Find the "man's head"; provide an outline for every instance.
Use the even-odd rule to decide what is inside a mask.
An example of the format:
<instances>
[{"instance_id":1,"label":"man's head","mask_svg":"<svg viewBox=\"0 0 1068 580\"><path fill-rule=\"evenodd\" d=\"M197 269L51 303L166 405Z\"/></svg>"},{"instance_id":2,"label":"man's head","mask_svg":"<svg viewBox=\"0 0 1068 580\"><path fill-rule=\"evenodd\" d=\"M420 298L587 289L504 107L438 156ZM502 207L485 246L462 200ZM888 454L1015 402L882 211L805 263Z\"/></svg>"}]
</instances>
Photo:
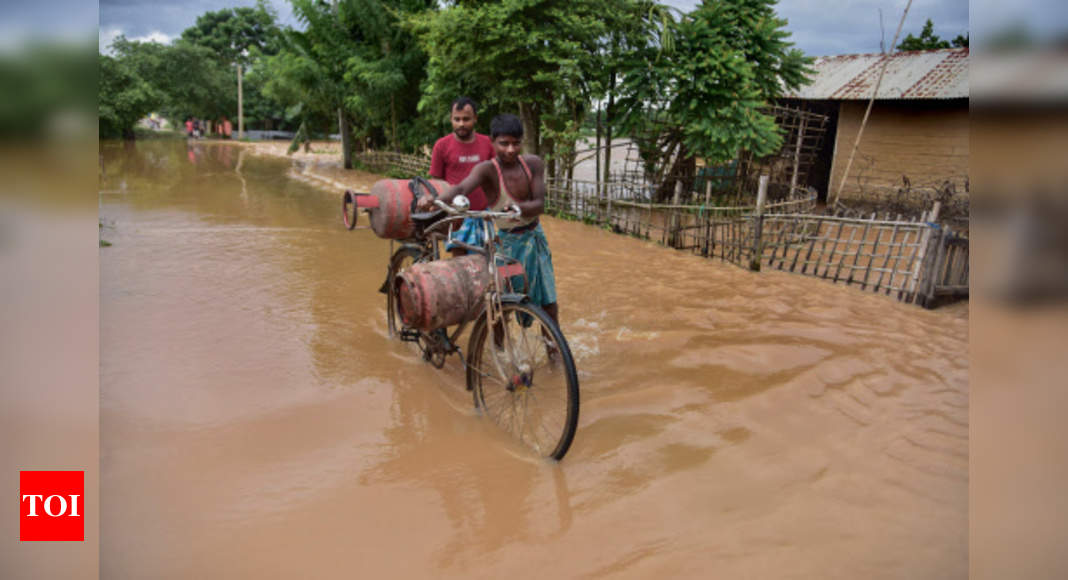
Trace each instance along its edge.
<instances>
[{"instance_id":1,"label":"man's head","mask_svg":"<svg viewBox=\"0 0 1068 580\"><path fill-rule=\"evenodd\" d=\"M491 123L491 137L498 157L504 162L510 164L516 162L521 151L523 132L522 124L519 118L510 114L502 114L495 117Z\"/></svg>"},{"instance_id":2,"label":"man's head","mask_svg":"<svg viewBox=\"0 0 1068 580\"><path fill-rule=\"evenodd\" d=\"M470 141L473 137L474 127L477 120L477 107L474 101L467 97L458 97L452 104L450 110L450 118L455 136L462 141Z\"/></svg>"}]
</instances>

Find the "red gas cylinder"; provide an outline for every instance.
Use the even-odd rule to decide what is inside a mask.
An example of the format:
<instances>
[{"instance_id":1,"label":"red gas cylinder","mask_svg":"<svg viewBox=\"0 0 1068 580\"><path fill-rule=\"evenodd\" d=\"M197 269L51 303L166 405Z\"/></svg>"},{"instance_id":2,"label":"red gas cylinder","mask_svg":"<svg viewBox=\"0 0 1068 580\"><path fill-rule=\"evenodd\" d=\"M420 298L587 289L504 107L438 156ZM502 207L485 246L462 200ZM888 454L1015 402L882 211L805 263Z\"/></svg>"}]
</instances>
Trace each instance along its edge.
<instances>
[{"instance_id":1,"label":"red gas cylinder","mask_svg":"<svg viewBox=\"0 0 1068 580\"><path fill-rule=\"evenodd\" d=\"M380 237L390 239L404 239L412 236L415 228L410 216L414 208L415 197L410 186L412 180L394 179L385 179L377 182L371 188L370 195L378 199L377 207L373 207L368 210L372 229ZM445 181L437 180L427 180L436 195L440 195L446 191L449 186ZM427 195L422 190L420 195Z\"/></svg>"},{"instance_id":2,"label":"red gas cylinder","mask_svg":"<svg viewBox=\"0 0 1068 580\"><path fill-rule=\"evenodd\" d=\"M473 254L460 257L412 265L399 275L394 283L394 291L398 293L399 314L407 326L425 331L430 331L473 319L481 310L479 303L484 295L490 280L485 256Z\"/></svg>"}]
</instances>

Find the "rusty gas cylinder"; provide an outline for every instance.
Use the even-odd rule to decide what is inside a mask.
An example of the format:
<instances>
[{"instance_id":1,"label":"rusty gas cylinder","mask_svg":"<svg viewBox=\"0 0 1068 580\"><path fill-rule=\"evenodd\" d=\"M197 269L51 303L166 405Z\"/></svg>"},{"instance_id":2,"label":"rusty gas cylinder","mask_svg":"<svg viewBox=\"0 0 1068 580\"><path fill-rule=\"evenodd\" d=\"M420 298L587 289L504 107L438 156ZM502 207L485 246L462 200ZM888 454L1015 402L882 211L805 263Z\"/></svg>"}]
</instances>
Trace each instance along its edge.
<instances>
[{"instance_id":1,"label":"rusty gas cylinder","mask_svg":"<svg viewBox=\"0 0 1068 580\"><path fill-rule=\"evenodd\" d=\"M485 256L474 254L460 257L412 265L399 275L394 282L394 290L397 294L400 314L405 325L425 331L430 331L470 320L479 314L481 301L489 285L490 279Z\"/></svg>"},{"instance_id":2,"label":"rusty gas cylinder","mask_svg":"<svg viewBox=\"0 0 1068 580\"><path fill-rule=\"evenodd\" d=\"M414 210L416 198L410 186L412 180L396 179L386 179L375 182L370 191L370 195L378 199L377 207L369 208L370 225L377 236L388 239L404 239L412 236L414 229L414 225L411 219L411 214ZM445 181L437 180L426 180L434 190L434 194L440 195L446 191L449 186ZM420 194L426 195L425 191Z\"/></svg>"}]
</instances>

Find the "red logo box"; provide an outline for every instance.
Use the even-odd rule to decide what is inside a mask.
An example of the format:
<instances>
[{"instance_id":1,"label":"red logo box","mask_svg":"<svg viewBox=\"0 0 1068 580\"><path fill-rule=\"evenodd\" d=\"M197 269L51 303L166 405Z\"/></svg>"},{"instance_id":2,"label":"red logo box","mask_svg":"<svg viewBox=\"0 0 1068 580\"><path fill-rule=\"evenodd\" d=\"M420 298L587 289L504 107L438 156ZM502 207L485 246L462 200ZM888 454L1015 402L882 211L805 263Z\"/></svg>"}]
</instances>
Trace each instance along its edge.
<instances>
[{"instance_id":1,"label":"red logo box","mask_svg":"<svg viewBox=\"0 0 1068 580\"><path fill-rule=\"evenodd\" d=\"M84 515L85 511L84 490L84 471L20 471L20 541L84 541Z\"/></svg>"}]
</instances>

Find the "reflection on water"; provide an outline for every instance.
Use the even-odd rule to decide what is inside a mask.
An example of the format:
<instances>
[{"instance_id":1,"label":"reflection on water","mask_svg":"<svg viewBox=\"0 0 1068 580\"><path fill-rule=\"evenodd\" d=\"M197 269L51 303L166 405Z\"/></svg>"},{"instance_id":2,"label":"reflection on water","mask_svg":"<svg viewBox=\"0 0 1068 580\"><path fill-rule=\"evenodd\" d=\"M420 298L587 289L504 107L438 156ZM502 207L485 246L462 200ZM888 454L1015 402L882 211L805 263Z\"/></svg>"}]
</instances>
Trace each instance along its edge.
<instances>
[{"instance_id":1,"label":"reflection on water","mask_svg":"<svg viewBox=\"0 0 1068 580\"><path fill-rule=\"evenodd\" d=\"M932 312L814 279L773 272L756 274L574 223L544 220L554 255L564 330L577 357L582 384L581 419L574 446L560 465L536 461L475 412L455 358L440 372L422 362L410 346L388 339L380 286L390 245L367 230L347 231L340 224L338 195L289 178L290 162L250 155L233 145L148 142L102 146L101 213L110 247L101 250L101 337L102 575L110 577L471 577L679 577L833 577L961 577L967 572L968 407L967 304Z\"/></svg>"}]
</instances>

